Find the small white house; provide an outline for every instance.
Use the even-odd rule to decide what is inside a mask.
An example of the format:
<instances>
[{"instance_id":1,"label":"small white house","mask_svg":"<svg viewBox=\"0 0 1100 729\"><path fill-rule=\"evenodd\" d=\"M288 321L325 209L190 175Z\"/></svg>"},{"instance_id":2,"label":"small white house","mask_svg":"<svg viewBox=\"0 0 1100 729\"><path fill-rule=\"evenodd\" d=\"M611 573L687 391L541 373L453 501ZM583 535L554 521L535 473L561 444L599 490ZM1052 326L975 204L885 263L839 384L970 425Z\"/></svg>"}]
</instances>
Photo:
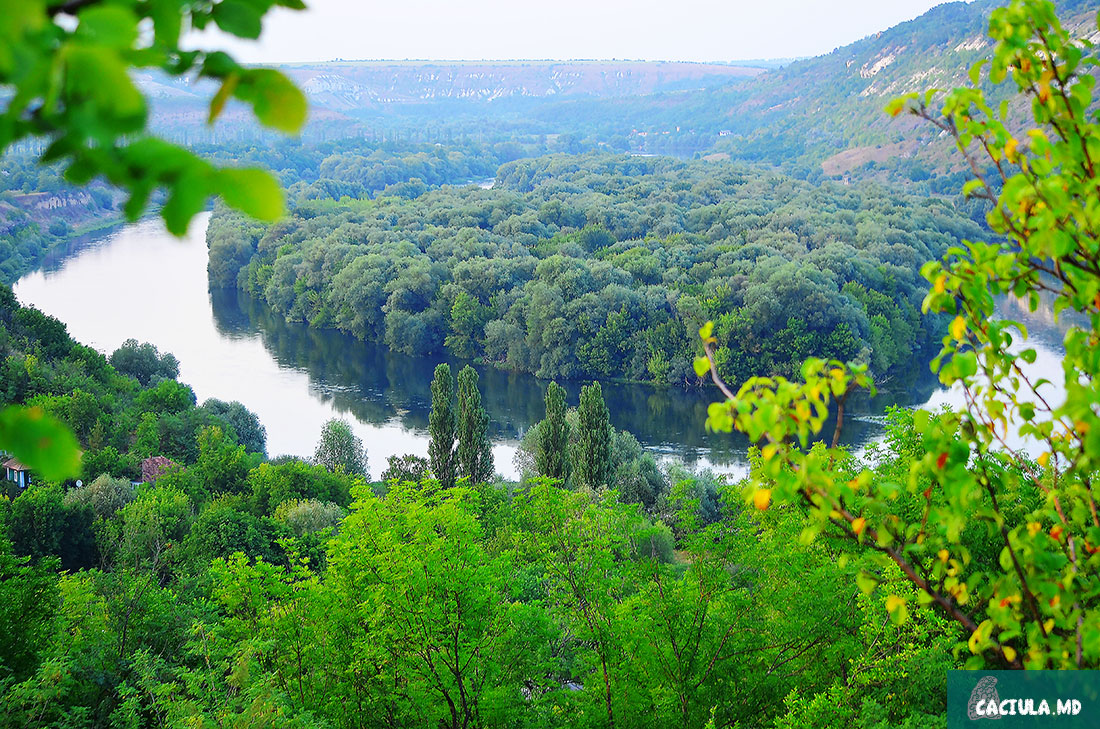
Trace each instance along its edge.
<instances>
[{"instance_id":1,"label":"small white house","mask_svg":"<svg viewBox=\"0 0 1100 729\"><path fill-rule=\"evenodd\" d=\"M25 489L30 483L30 470L14 457L5 461L2 466L4 473L4 478L17 484L21 489Z\"/></svg>"}]
</instances>

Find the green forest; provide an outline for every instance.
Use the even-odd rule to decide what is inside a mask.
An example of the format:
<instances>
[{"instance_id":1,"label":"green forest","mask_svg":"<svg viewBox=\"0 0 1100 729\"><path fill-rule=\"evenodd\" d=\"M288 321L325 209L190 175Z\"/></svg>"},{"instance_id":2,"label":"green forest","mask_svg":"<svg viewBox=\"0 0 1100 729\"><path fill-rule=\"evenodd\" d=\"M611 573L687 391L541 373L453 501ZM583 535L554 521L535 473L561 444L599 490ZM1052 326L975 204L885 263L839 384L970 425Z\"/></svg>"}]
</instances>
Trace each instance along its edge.
<instances>
[{"instance_id":1,"label":"green forest","mask_svg":"<svg viewBox=\"0 0 1100 729\"><path fill-rule=\"evenodd\" d=\"M2 506L3 699L2 726L458 726L697 725L712 719L725 725L821 726L819 708L827 705L839 723L857 715L873 718L863 726L926 726L942 709L943 668L955 665L948 650L961 634L931 613L896 626L885 611L882 590L854 598L849 587L860 560L839 568L828 544L799 544L800 514L747 509L733 493L682 471L678 482L653 494L629 474L647 466L622 454L597 385L585 389L578 409L568 409L556 385L548 390L546 419L530 438L531 480L522 486L493 482L474 370L459 372L456 388L445 364L433 383L432 458L391 462L379 481L368 481L361 446L337 424L319 439L315 460L265 459L263 431L242 407L210 400L198 408L190 389L174 380L175 361L150 347L129 343L107 358L69 339L62 324L13 302L9 296L0 317L7 356L2 384L10 399L41 407L68 424L86 445L83 486L33 486ZM904 446L912 436L912 416L898 410L877 472L887 476L905 467ZM150 483L130 485L139 458L168 453L175 465ZM901 697L889 678L909 675Z\"/></svg>"},{"instance_id":2,"label":"green forest","mask_svg":"<svg viewBox=\"0 0 1100 729\"><path fill-rule=\"evenodd\" d=\"M322 137L309 127L307 95L281 70L241 64L226 52L189 48L187 32L212 29L256 40L270 12L305 10L300 0L0 2L0 452L0 726L22 729L720 728L924 729L961 721L967 707L948 703L948 680L1000 671L1092 671L1100 666L1100 511L1093 487L1100 465L1100 113L1094 100L1097 16L1080 1L952 4L851 45L714 89L537 105L585 111L573 131L546 133L543 116L517 126L515 102L490 121L440 120L448 139ZM108 353L76 341L66 323L18 300L9 283L45 266L83 234L153 214L177 237L210 208L205 295L234 297L311 335L285 346L324 357L334 329L432 364L425 451L380 459L347 419L328 419L309 454L270 453L266 427L243 401L197 398L174 354L132 337ZM747 442L745 473L720 476L664 458L612 423L607 387L642 386L682 397L701 387L714 398L697 428ZM211 89L207 125L242 112L287 139L184 145L171 140L137 71ZM853 403L927 366L961 405L933 410L892 406L876 417L881 436L857 451L841 441ZM498 370L539 378L540 418L518 438L515 479L500 476L486 389ZM616 109L661 120L701 107L727 135L686 128L656 145L676 156L640 155L608 118ZM1025 323L1006 317L1003 302L1059 325L1061 366L1050 383L1031 368L1042 356ZM902 43L925 54L892 64ZM820 87L846 100L829 107Z\"/></svg>"},{"instance_id":3,"label":"green forest","mask_svg":"<svg viewBox=\"0 0 1100 729\"><path fill-rule=\"evenodd\" d=\"M362 157L344 154L327 157L320 165L320 178L303 189L288 218L267 229L220 208L208 228L211 285L240 287L288 319L339 329L410 354L427 355L443 350L545 378L617 378L687 386L700 382L691 365L699 350L694 332L711 319L720 338L719 371L737 383L755 374L794 375L806 356L867 360L880 376L910 364L915 353L929 349L943 323L919 312L923 289L918 267L982 229L948 200L930 200L876 186L813 185L778 173L729 163L591 154L517 160L500 166L493 189L453 186L430 190L418 179L359 198L342 191L374 168ZM320 187L344 192L336 199L314 195Z\"/></svg>"}]
</instances>

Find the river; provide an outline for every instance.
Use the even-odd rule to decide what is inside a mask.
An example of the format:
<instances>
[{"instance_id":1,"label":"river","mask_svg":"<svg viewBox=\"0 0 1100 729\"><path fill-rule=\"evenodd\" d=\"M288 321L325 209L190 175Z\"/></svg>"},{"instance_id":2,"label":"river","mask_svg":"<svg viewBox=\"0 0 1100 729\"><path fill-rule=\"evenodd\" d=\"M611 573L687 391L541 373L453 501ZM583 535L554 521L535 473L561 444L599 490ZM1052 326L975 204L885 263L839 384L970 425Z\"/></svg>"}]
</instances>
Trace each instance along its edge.
<instances>
[{"instance_id":1,"label":"river","mask_svg":"<svg viewBox=\"0 0 1100 729\"><path fill-rule=\"evenodd\" d=\"M267 430L268 454L311 455L323 423L333 417L348 419L367 448L372 476L378 477L390 455L426 454L431 372L442 358L411 358L333 331L319 331L288 323L238 292L208 290L205 233L210 213L198 215L186 237L177 239L165 232L159 220L142 221L80 245L40 270L20 278L14 288L18 299L64 321L73 337L108 354L129 338L152 343L179 358L180 380L192 386L200 403L206 399L238 400L257 414ZM691 390L605 382L604 392L614 426L630 431L658 458L735 474L745 473L747 443L739 437L705 432L706 406L718 396L712 387ZM513 460L522 435L544 416L544 383L532 376L479 367L484 404L488 413L497 471L511 480L519 476ZM842 442L857 450L882 435L881 413L886 404L958 405L958 394L942 390L922 365L877 398L852 404L846 420ZM1042 372L1060 373L1059 327L1043 320L1029 321ZM578 403L580 383L565 383L571 405ZM451 360L454 371L463 363Z\"/></svg>"}]
</instances>

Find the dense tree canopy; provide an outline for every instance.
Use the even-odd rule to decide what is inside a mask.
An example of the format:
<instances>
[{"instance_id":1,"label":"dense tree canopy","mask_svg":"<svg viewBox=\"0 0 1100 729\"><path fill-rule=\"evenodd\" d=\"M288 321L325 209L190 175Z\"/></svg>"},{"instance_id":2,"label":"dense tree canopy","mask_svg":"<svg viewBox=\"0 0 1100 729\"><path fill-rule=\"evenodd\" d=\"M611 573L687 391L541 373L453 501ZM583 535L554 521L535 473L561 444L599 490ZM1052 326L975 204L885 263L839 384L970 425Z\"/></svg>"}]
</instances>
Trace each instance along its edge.
<instances>
[{"instance_id":1,"label":"dense tree canopy","mask_svg":"<svg viewBox=\"0 0 1100 729\"><path fill-rule=\"evenodd\" d=\"M364 447L345 421L326 423L313 459L265 457L265 429L240 402L198 401L171 356L131 340L109 358L70 339L64 324L0 292L0 398L21 408L0 411L0 439L53 437L34 423L64 423L81 475L37 471L31 487L4 486L0 513L0 729L240 727L360 729L389 727L911 729L946 725L945 671L958 668L1095 668L1100 666L1100 523L1092 490L1100 456L1098 182L1092 46L1063 29L1049 2L1018 0L992 14L993 62L973 78L1019 91L1033 116L1014 120L1025 102L995 108L979 88L901 98L890 111L911 111L954 140L978 177L966 190L990 208L988 244L961 204L917 200L877 186L809 185L758 167L595 154L508 161L509 151L262 149L248 154L275 162L295 201L294 215L267 228L219 210L210 228L211 281L247 289L281 316L353 332L411 353L452 353L559 378L627 378L694 384L708 374L728 397L708 410L711 429L743 431L756 445L740 482L657 460L628 433L614 428L600 382L585 385L574 403L555 381L546 388L545 419L520 436L517 483L494 479L487 418L475 369L437 365L432 383L428 457L391 457L379 483L370 483ZM830 410L937 341L943 346L932 367L967 399L963 412L890 409L881 441L856 454L818 439ZM120 3L122 15L79 13L71 29L50 19L63 12L33 1L12 18L48 18L43 33L17 36L115 64L133 51L108 32L146 15L157 59L165 42L157 3ZM1033 377L1025 327L993 316L994 297L1016 295L1034 311L1043 292L1074 317L1066 323L1063 399ZM168 3L169 9L251 35L269 2ZM483 168L494 155L501 163L493 190L436 186ZM45 125L98 100L65 90L65 109L45 114ZM1030 456L1009 446L1017 436L1038 447ZM247 99L263 75L239 79ZM700 331L706 356L692 361ZM12 66L0 51L0 82Z\"/></svg>"},{"instance_id":2,"label":"dense tree canopy","mask_svg":"<svg viewBox=\"0 0 1100 729\"><path fill-rule=\"evenodd\" d=\"M590 155L548 157L503 164L494 189L450 188L429 191L411 200L389 196L370 201L298 201L294 216L266 230L250 229L219 211L210 225L211 267L221 284L240 284L286 318L344 330L410 354L429 354L444 349L544 377L619 378L693 384L694 333L706 319L714 319L721 342L719 371L736 382L754 374L793 373L806 355L863 359L880 374L910 363L915 353L929 343L937 324L920 314L921 283L915 269L964 237L975 238L980 229L945 201L920 201L876 187L811 186L769 171L718 163Z\"/></svg>"},{"instance_id":3,"label":"dense tree canopy","mask_svg":"<svg viewBox=\"0 0 1100 729\"><path fill-rule=\"evenodd\" d=\"M108 357L110 364L120 373L134 377L143 387L160 380L177 378L179 372L179 363L171 353L160 354L155 346L147 342L139 344L136 339L128 339Z\"/></svg>"}]
</instances>

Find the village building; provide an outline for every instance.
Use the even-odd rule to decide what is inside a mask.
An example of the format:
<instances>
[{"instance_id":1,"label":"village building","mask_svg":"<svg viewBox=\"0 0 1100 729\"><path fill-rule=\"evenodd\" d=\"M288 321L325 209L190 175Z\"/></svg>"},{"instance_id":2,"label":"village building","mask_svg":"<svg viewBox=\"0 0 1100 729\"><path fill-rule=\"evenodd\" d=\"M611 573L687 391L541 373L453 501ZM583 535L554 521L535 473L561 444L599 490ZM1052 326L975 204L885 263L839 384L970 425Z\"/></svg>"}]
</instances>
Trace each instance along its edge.
<instances>
[{"instance_id":1,"label":"village building","mask_svg":"<svg viewBox=\"0 0 1100 729\"><path fill-rule=\"evenodd\" d=\"M152 485L162 475L177 464L166 457L162 456L155 456L144 459L141 463L141 482Z\"/></svg>"},{"instance_id":2,"label":"village building","mask_svg":"<svg viewBox=\"0 0 1100 729\"><path fill-rule=\"evenodd\" d=\"M15 458L13 457L4 461L3 466L4 478L9 481L16 483L21 489L25 489L31 482L31 478L30 469Z\"/></svg>"}]
</instances>

